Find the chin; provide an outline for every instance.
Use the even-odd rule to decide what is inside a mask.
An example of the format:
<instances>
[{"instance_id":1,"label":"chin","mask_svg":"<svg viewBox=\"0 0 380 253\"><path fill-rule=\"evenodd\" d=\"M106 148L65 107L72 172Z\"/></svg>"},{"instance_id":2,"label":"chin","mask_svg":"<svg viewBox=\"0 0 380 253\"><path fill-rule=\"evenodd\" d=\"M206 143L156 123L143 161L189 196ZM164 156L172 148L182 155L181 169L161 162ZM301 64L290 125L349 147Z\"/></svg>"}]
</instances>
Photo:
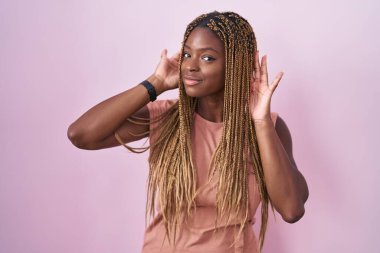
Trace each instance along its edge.
<instances>
[{"instance_id":1,"label":"chin","mask_svg":"<svg viewBox=\"0 0 380 253\"><path fill-rule=\"evenodd\" d=\"M189 89L185 87L185 93L190 97L198 98L203 96L203 94L202 93L198 91L193 89Z\"/></svg>"}]
</instances>

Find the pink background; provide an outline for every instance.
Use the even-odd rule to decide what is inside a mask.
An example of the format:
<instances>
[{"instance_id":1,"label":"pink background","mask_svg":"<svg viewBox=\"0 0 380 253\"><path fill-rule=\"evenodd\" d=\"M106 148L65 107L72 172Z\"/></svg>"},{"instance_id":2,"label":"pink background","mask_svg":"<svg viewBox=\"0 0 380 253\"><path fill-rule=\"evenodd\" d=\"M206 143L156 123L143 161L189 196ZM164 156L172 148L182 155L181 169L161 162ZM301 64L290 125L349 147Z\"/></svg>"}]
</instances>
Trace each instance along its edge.
<instances>
[{"instance_id":1,"label":"pink background","mask_svg":"<svg viewBox=\"0 0 380 253\"><path fill-rule=\"evenodd\" d=\"M85 151L74 148L66 137L66 130L70 123L91 106L138 83L153 72L163 48L168 48L170 54L178 50L187 24L199 14L215 10L233 10L247 18L254 27L261 53L268 54L271 77L281 70L285 70L285 75L273 98L272 110L278 112L286 121L292 132L295 158L309 185L310 193L304 218L296 224L286 224L279 215L276 223L271 220L264 252L293 253L318 252L376 252L380 247L378 228L380 224L378 145L380 140L378 132L379 84L377 76L379 72L379 1L329 1L274 0L256 1L145 1L97 0L90 1L0 0L0 140L1 144L0 175L0 253L29 252L48 253L63 253L140 252L144 228L145 188L147 173L147 154L140 155L130 154L122 147L99 151ZM161 97L176 97L175 92Z\"/></svg>"}]
</instances>

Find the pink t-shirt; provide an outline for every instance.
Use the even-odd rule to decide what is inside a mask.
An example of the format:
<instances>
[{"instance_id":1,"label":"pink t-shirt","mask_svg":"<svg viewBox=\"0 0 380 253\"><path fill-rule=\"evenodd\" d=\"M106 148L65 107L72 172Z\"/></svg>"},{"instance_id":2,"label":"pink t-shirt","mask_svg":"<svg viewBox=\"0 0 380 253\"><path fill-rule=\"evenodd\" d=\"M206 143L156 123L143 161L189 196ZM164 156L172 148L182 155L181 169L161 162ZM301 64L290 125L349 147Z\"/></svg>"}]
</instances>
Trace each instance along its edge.
<instances>
[{"instance_id":1,"label":"pink t-shirt","mask_svg":"<svg viewBox=\"0 0 380 253\"><path fill-rule=\"evenodd\" d=\"M147 228L145 232L142 253L156 253L160 252L165 253L197 253L201 252L214 253L255 253L259 252L259 246L252 226L248 226L232 248L231 246L240 226L229 225L225 231L222 229L215 233L216 199L216 184L217 174L215 174L210 183L206 184L208 180L208 170L210 161L222 134L223 122L219 123L212 122L203 118L195 112L191 139L192 143L193 161L197 170L197 187L200 191L196 199L196 210L176 238L176 248L172 248L165 237L165 231L162 214L159 209L157 214ZM250 221L252 225L255 223L255 214L261 200L254 174L250 173L248 177L250 213ZM154 118L162 113L175 104L176 100L159 100L148 104L148 109L150 114L150 118ZM151 125L150 140L152 144L159 133L154 131L156 122ZM271 113L272 119L275 125L277 114ZM219 228L224 224L218 224ZM250 172L253 168L248 168Z\"/></svg>"}]
</instances>

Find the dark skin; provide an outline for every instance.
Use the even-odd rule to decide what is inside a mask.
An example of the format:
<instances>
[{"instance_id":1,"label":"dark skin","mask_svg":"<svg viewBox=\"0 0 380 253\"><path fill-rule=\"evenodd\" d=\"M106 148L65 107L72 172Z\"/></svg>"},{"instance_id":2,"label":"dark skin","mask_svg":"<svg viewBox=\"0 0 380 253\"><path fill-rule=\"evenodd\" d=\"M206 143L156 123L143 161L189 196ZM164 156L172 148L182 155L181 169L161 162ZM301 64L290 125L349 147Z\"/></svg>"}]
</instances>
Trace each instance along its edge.
<instances>
[{"instance_id":1,"label":"dark skin","mask_svg":"<svg viewBox=\"0 0 380 253\"><path fill-rule=\"evenodd\" d=\"M196 97L198 98L198 105L197 112L204 118L210 121L217 122L223 122L222 113L224 97L224 86L225 60L224 45L217 35L208 29L202 28L195 28L188 38L184 46L184 58L181 69L186 92L189 96ZM191 85L192 79L199 80L199 82Z\"/></svg>"},{"instance_id":2,"label":"dark skin","mask_svg":"<svg viewBox=\"0 0 380 253\"><path fill-rule=\"evenodd\" d=\"M281 79L283 73L280 73L270 85L268 84L267 59L265 55L260 62L258 52L256 58L256 72L252 79L251 86L252 98L250 104L251 115L254 120L259 147L269 196L274 207L280 213L284 220L290 223L298 221L304 214L304 204L308 197L308 189L306 181L297 168L292 151L292 140L289 129L282 118L278 117L275 127L270 118L270 103L273 93ZM145 118L149 118L149 112L146 105L149 101L148 93L142 85L138 85L130 89L106 100L95 106L85 113L68 128L68 136L72 143L79 148L92 150L113 147L121 144L114 137L115 130L126 144L144 137L131 136L128 132L141 133L148 131L148 126L136 125L124 120L133 115ZM210 121L217 122L223 122L223 106L225 59L223 43L213 32L205 28L195 28L189 36L185 44L184 58L181 70L186 92L190 96L196 97L200 100L197 112L204 118ZM168 59L166 49L161 53L161 60L154 73L147 79L154 85L158 95L167 90L178 88L178 67L179 53Z\"/></svg>"}]
</instances>

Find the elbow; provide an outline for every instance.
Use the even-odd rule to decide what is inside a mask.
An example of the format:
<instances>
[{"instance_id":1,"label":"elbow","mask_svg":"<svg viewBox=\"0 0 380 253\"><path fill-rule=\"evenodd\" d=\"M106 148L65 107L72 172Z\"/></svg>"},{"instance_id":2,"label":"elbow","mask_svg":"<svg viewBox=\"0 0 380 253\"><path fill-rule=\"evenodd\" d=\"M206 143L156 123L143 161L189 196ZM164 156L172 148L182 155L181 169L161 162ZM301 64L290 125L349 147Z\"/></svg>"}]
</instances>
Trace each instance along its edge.
<instances>
[{"instance_id":1,"label":"elbow","mask_svg":"<svg viewBox=\"0 0 380 253\"><path fill-rule=\"evenodd\" d=\"M305 210L304 205L300 205L300 206L296 208L292 208L292 210L288 211L283 214L282 215L283 220L287 222L288 223L295 223L301 219L304 215L305 214Z\"/></svg>"},{"instance_id":2,"label":"elbow","mask_svg":"<svg viewBox=\"0 0 380 253\"><path fill-rule=\"evenodd\" d=\"M85 134L76 127L74 126L76 125L71 124L68 129L67 132L67 136L68 138L74 146L80 149L90 150L95 149L90 146L92 146L90 142L86 140Z\"/></svg>"}]
</instances>

